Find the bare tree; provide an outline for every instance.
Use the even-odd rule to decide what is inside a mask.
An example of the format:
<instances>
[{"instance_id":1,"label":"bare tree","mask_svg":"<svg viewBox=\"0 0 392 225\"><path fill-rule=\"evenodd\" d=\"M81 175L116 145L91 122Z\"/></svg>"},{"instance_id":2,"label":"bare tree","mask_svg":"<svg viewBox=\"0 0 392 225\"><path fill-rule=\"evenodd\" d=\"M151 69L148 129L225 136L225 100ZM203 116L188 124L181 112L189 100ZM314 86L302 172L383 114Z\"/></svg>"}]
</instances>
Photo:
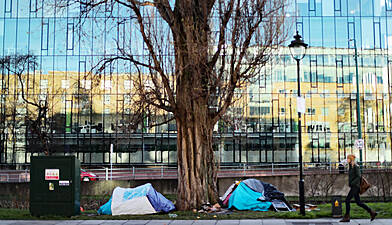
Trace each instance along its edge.
<instances>
[{"instance_id":1,"label":"bare tree","mask_svg":"<svg viewBox=\"0 0 392 225\"><path fill-rule=\"evenodd\" d=\"M333 174L329 174L325 176L322 175L321 174L319 179L321 180L320 185L320 191L323 195L324 193L325 200L331 194L331 190L332 191L335 184L336 178L337 180L337 175Z\"/></svg>"},{"instance_id":2,"label":"bare tree","mask_svg":"<svg viewBox=\"0 0 392 225\"><path fill-rule=\"evenodd\" d=\"M321 181L320 177L317 176L319 175L313 175L315 174L311 175L305 176L306 184L306 190L308 195L314 199L315 197L320 195L320 191Z\"/></svg>"},{"instance_id":3,"label":"bare tree","mask_svg":"<svg viewBox=\"0 0 392 225\"><path fill-rule=\"evenodd\" d=\"M366 179L368 179L372 186L369 190L369 196L371 196L382 197L383 201L387 201L391 196L391 187L392 179L391 181L392 176L391 172L387 170L380 170L370 176L366 176Z\"/></svg>"},{"instance_id":4,"label":"bare tree","mask_svg":"<svg viewBox=\"0 0 392 225\"><path fill-rule=\"evenodd\" d=\"M182 210L195 208L206 202L215 202L217 198L217 173L212 146L213 140L213 127L235 101L237 90L241 90L259 74L273 52L286 38L285 25L286 15L285 8L286 0L178 0L174 1L164 0L141 1L133 0L58 0L54 2L55 9L79 9L80 15L79 25L83 26L85 20L106 14L105 28L118 17L117 25L124 24L129 27L116 42L116 54L107 53L94 69L99 73L110 70L113 66L123 62L129 63L139 75L140 82L137 88L137 94L142 106L154 107L172 114L177 126L178 176L178 199L177 207ZM138 30L140 46L125 43L138 42L133 38L135 24ZM151 83L147 89L144 79L146 75ZM111 31L104 30L109 36ZM96 31L93 35L98 35Z\"/></svg>"},{"instance_id":5,"label":"bare tree","mask_svg":"<svg viewBox=\"0 0 392 225\"><path fill-rule=\"evenodd\" d=\"M0 67L3 73L16 77L16 82L20 88L18 88L18 94L21 98L23 103L28 105L22 107L26 109L24 123L33 137L32 139L37 138L43 147L43 151L46 155L50 155L50 137L48 128L46 125L47 123L49 106L48 95L28 95L26 92L27 89L26 84L27 78L37 67L37 60L36 56L29 54L24 55L20 54L15 55L0 57ZM8 106L9 109L16 108L15 106ZM32 86L32 81L30 81Z\"/></svg>"}]
</instances>

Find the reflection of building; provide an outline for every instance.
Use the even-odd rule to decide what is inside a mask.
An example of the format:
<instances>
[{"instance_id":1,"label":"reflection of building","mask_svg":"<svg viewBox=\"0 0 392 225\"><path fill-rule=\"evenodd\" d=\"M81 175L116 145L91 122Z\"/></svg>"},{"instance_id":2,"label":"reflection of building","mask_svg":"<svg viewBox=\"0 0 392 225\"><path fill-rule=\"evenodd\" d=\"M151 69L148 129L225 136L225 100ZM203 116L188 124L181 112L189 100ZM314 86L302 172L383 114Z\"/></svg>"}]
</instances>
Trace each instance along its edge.
<instances>
[{"instance_id":1,"label":"reflection of building","mask_svg":"<svg viewBox=\"0 0 392 225\"><path fill-rule=\"evenodd\" d=\"M50 72L35 78L35 84L25 90L31 98L39 98L43 95L51 96L50 112L52 135L52 147L57 152L78 153L86 162L97 163L108 162L108 151L110 144L114 142L118 163L174 163L176 159L176 128L174 122L150 128L149 124L160 120L163 114L158 112L153 118L147 118L136 126L131 126L132 106L135 84L131 75L117 74L113 80L105 76L93 80L76 72ZM296 71L295 64L283 53L271 66L271 70L262 75L260 80L248 86L242 97L227 113L230 123L219 122L215 128L216 146L217 154L222 163L248 162L252 163L263 162L296 162L297 138L296 83L293 77ZM340 68L333 64L314 67L304 60L302 87L306 100L306 112L304 117L303 138L306 161L337 161L349 152L356 151L353 145L356 135L356 102L354 73L355 67L350 65ZM365 76L360 86L362 107L364 114L363 119L366 144L366 159L372 161L377 160L389 160L390 138L388 138L390 129L390 109L387 81L389 67L383 66L378 67L364 66L360 70ZM31 153L25 154L25 149L29 152L36 152L40 150L40 143L31 138L28 131L14 128L19 132L13 139L3 143L7 148L7 156L16 145L22 160ZM4 97L3 109L11 112L10 106L15 107L16 117L21 117L29 111L24 104L16 104L21 99L9 94ZM307 60L315 56L322 59L330 56L325 49L312 48L309 53ZM14 86L14 76L4 76L9 82L7 88L9 92L20 93L20 86ZM342 59L349 59L352 49L340 50ZM29 75L29 80L33 79L35 75Z\"/></svg>"},{"instance_id":2,"label":"reflection of building","mask_svg":"<svg viewBox=\"0 0 392 225\"><path fill-rule=\"evenodd\" d=\"M337 49L317 48L313 47L309 51L301 66L302 80L301 85L302 92L306 99L306 111L303 121L303 133L307 133L303 137L305 160L310 161L336 161L342 159L347 153L358 152L353 143L357 137L356 112L356 94L355 65L352 58L353 49ZM296 72L296 66L288 56L280 56L271 66L271 70L267 72L266 78L248 88L249 97L247 118L252 121L255 131L263 132L267 130L280 133L297 133L297 124L296 97L297 93ZM360 83L362 120L366 146L366 161L382 161L391 159L390 142L390 113L391 105L389 97L390 67L382 62L382 51L361 50L362 62L359 73L364 75ZM374 61L374 57L372 54L378 55Z\"/></svg>"},{"instance_id":3,"label":"reflection of building","mask_svg":"<svg viewBox=\"0 0 392 225\"><path fill-rule=\"evenodd\" d=\"M74 28L76 18L74 12L55 18L40 11L42 0L31 0L30 9L25 11L20 3L10 4L8 0L0 2L0 49L3 55L29 52L37 56L40 68L26 78L26 91L33 100L50 100L50 109L46 126L51 132L52 148L57 152L77 155L84 164L109 163L109 145L114 143L115 163L174 163L176 159L176 127L173 121L150 129L149 124L163 121L163 112L158 112L153 116L144 119L137 124L132 124L134 92L134 85L129 74L135 73L134 68L116 68L120 71L104 72L100 78L84 76L98 57L107 54L118 54L112 43L122 34L105 30L107 26L100 26L97 20L87 18L82 28L97 34L93 39L84 39ZM306 99L306 113L303 119L303 132L304 160L317 162L341 160L347 153L358 153L353 144L357 137L356 110L355 66L352 48L347 40L355 38L359 49L359 66L362 122L365 144L364 159L368 161L391 161L391 94L392 81L391 52L392 29L386 29L392 17L390 0L356 1L338 0L332 5L329 0L291 0L293 9L288 9L295 18L295 27L310 46L307 56L301 62L302 91ZM243 98L232 107L227 114L227 121L219 121L214 129L216 154L222 163L248 162L252 163L275 162L297 162L297 150L296 67L286 48L282 48L270 64L266 66L255 83L242 90ZM20 98L20 88L14 76L2 71L1 83L0 164L19 164L28 163L30 154L41 149L40 142L31 137L25 123L25 115L31 113ZM126 23L116 23L121 20L121 16L112 19L121 30L126 30Z\"/></svg>"}]
</instances>

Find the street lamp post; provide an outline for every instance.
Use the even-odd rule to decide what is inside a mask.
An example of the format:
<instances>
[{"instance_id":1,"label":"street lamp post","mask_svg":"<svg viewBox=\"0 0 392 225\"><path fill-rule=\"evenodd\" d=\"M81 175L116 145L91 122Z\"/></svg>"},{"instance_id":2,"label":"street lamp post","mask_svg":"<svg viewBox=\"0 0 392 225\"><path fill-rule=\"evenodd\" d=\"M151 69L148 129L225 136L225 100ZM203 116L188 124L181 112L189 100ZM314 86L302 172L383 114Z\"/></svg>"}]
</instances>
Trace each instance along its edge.
<instances>
[{"instance_id":1,"label":"street lamp post","mask_svg":"<svg viewBox=\"0 0 392 225\"><path fill-rule=\"evenodd\" d=\"M360 103L359 84L358 65L358 56L356 43L356 39L349 39L349 41L353 41L354 45L355 52L354 57L356 69L356 93L357 117L357 125L358 139L362 139L361 125L360 108ZM362 149L360 146L359 150L360 156L360 160L359 165L360 163L360 167L362 170Z\"/></svg>"},{"instance_id":2,"label":"street lamp post","mask_svg":"<svg viewBox=\"0 0 392 225\"><path fill-rule=\"evenodd\" d=\"M292 90L290 90L289 106L290 108L290 133L294 132L293 131L293 124L292 109Z\"/></svg>"},{"instance_id":3,"label":"street lamp post","mask_svg":"<svg viewBox=\"0 0 392 225\"><path fill-rule=\"evenodd\" d=\"M304 43L301 36L299 35L297 31L293 41L292 40L289 46L288 46L290 50L291 56L296 60L297 64L297 82L298 88L297 109L299 106L299 100L301 99L300 82L300 61L304 58L308 44ZM305 215L305 204L304 185L303 173L302 150L302 133L301 128L302 130L301 121L301 112L302 111L298 110L298 128L299 150L299 162L300 170L299 189L300 211L300 215Z\"/></svg>"}]
</instances>

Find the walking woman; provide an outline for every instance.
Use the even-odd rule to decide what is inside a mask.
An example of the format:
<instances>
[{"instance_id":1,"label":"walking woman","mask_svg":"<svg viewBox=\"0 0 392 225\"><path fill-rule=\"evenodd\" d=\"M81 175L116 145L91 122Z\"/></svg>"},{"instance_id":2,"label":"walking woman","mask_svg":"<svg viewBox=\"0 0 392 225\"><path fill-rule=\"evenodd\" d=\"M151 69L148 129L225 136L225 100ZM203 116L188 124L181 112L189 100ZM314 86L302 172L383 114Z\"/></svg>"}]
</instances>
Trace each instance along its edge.
<instances>
[{"instance_id":1,"label":"walking woman","mask_svg":"<svg viewBox=\"0 0 392 225\"><path fill-rule=\"evenodd\" d=\"M369 208L366 204L362 203L359 196L360 192L361 172L359 166L356 164L355 159L355 155L348 155L347 158L347 162L349 165L349 184L350 190L347 196L345 201L346 205L346 213L343 218L340 222L350 222L350 202L353 197L354 197L356 204L364 209L368 212L369 212L371 217L371 221L373 221L377 215L377 213Z\"/></svg>"}]
</instances>

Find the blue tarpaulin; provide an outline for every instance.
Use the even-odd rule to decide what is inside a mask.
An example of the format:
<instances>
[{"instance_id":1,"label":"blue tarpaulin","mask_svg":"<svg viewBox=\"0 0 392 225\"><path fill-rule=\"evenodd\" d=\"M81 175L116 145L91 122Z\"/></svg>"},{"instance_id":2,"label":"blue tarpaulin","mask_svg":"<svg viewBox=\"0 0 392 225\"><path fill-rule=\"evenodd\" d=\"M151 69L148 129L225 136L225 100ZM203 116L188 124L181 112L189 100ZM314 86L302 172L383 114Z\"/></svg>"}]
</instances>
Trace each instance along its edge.
<instances>
[{"instance_id":1,"label":"blue tarpaulin","mask_svg":"<svg viewBox=\"0 0 392 225\"><path fill-rule=\"evenodd\" d=\"M174 210L175 208L174 204L154 189L150 183L145 184L134 188L121 188L117 187L113 192L113 194L111 198L106 204L102 205L98 211L99 214L109 215L122 214L143 214L143 212L155 213L158 212L168 212ZM145 207L145 209L141 208Z\"/></svg>"},{"instance_id":2,"label":"blue tarpaulin","mask_svg":"<svg viewBox=\"0 0 392 225\"><path fill-rule=\"evenodd\" d=\"M257 200L261 197L263 197L263 193L253 191L252 189L248 187L245 183L241 182L238 186L233 192L229 200L229 203L228 208L230 208L234 207L239 210L243 210L264 211L268 211L271 205L271 202L264 202Z\"/></svg>"},{"instance_id":3,"label":"blue tarpaulin","mask_svg":"<svg viewBox=\"0 0 392 225\"><path fill-rule=\"evenodd\" d=\"M112 213L111 208L111 204L112 200L110 197L110 200L99 208L98 213L98 214L103 215L111 215Z\"/></svg>"}]
</instances>

